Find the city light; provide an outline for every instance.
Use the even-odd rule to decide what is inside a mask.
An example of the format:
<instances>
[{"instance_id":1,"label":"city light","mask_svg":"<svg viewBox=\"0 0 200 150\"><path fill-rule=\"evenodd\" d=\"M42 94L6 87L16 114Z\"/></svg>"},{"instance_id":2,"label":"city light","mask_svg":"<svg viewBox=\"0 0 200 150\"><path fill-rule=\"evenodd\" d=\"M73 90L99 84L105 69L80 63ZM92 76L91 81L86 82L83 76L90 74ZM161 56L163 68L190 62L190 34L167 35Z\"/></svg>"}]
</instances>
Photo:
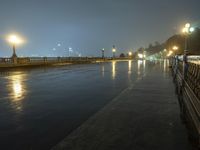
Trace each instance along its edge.
<instances>
[{"instance_id":1,"label":"city light","mask_svg":"<svg viewBox=\"0 0 200 150\"><path fill-rule=\"evenodd\" d=\"M12 61L15 63L17 63L16 46L16 45L21 44L23 42L22 38L21 38L18 36L14 34L12 34L8 36L8 39L7 39L10 44L12 44L13 53L12 56Z\"/></svg>"},{"instance_id":2,"label":"city light","mask_svg":"<svg viewBox=\"0 0 200 150\"><path fill-rule=\"evenodd\" d=\"M187 50L188 42L188 35L192 33L193 31L194 33L195 28L193 27L191 27L190 23L186 23L188 24L185 24L185 26L182 30L182 31L185 35L185 50L184 51L185 55L187 55L188 49Z\"/></svg>"},{"instance_id":3,"label":"city light","mask_svg":"<svg viewBox=\"0 0 200 150\"><path fill-rule=\"evenodd\" d=\"M173 46L173 50L178 50L178 47L177 46Z\"/></svg>"},{"instance_id":4,"label":"city light","mask_svg":"<svg viewBox=\"0 0 200 150\"><path fill-rule=\"evenodd\" d=\"M8 38L8 42L12 44L21 44L22 43L22 39L20 38L16 35L10 35Z\"/></svg>"},{"instance_id":5,"label":"city light","mask_svg":"<svg viewBox=\"0 0 200 150\"><path fill-rule=\"evenodd\" d=\"M132 56L132 52L129 52L128 55L131 56Z\"/></svg>"},{"instance_id":6,"label":"city light","mask_svg":"<svg viewBox=\"0 0 200 150\"><path fill-rule=\"evenodd\" d=\"M185 26L187 28L191 27L190 26L190 23L186 23Z\"/></svg>"},{"instance_id":7,"label":"city light","mask_svg":"<svg viewBox=\"0 0 200 150\"><path fill-rule=\"evenodd\" d=\"M142 59L143 58L143 54L138 54L138 57Z\"/></svg>"},{"instance_id":8,"label":"city light","mask_svg":"<svg viewBox=\"0 0 200 150\"><path fill-rule=\"evenodd\" d=\"M167 53L167 57L171 56L173 53L174 52L170 50L168 54Z\"/></svg>"},{"instance_id":9,"label":"city light","mask_svg":"<svg viewBox=\"0 0 200 150\"><path fill-rule=\"evenodd\" d=\"M194 27L192 27L188 30L191 32L193 32L195 30Z\"/></svg>"},{"instance_id":10,"label":"city light","mask_svg":"<svg viewBox=\"0 0 200 150\"><path fill-rule=\"evenodd\" d=\"M182 30L183 33L187 34L193 32L195 30L194 27L191 27L190 23L186 23L188 24L185 24L185 26Z\"/></svg>"},{"instance_id":11,"label":"city light","mask_svg":"<svg viewBox=\"0 0 200 150\"><path fill-rule=\"evenodd\" d=\"M115 56L116 49L114 44L112 49L113 55L113 59Z\"/></svg>"}]
</instances>

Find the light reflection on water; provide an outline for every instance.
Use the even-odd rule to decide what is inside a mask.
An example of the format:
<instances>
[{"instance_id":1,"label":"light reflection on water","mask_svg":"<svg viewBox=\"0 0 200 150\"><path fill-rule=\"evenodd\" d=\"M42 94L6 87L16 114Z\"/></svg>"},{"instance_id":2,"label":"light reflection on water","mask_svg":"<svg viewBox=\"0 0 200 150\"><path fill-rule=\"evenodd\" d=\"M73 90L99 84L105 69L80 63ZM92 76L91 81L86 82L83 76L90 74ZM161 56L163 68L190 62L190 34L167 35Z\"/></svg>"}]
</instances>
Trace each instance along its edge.
<instances>
[{"instance_id":1,"label":"light reflection on water","mask_svg":"<svg viewBox=\"0 0 200 150\"><path fill-rule=\"evenodd\" d=\"M164 59L164 63L163 68L164 72L165 72L169 71L167 70L169 66L169 60L168 59Z\"/></svg>"},{"instance_id":2,"label":"light reflection on water","mask_svg":"<svg viewBox=\"0 0 200 150\"><path fill-rule=\"evenodd\" d=\"M24 81L25 79L26 81L27 75L25 74L20 73L16 74L12 74L12 72L7 79L8 79L8 83L7 87L9 99L11 100L11 105L17 110L21 110L22 108L22 99L23 101L25 97L27 92L26 89L26 85Z\"/></svg>"},{"instance_id":3,"label":"light reflection on water","mask_svg":"<svg viewBox=\"0 0 200 150\"><path fill-rule=\"evenodd\" d=\"M101 68L102 76L103 78L105 74L105 68L103 64Z\"/></svg>"},{"instance_id":4,"label":"light reflection on water","mask_svg":"<svg viewBox=\"0 0 200 150\"><path fill-rule=\"evenodd\" d=\"M143 62L142 60L138 60L137 64L138 62L138 70L137 71L139 72L137 72L139 76L141 73L141 69Z\"/></svg>"},{"instance_id":5,"label":"light reflection on water","mask_svg":"<svg viewBox=\"0 0 200 150\"><path fill-rule=\"evenodd\" d=\"M136 62L134 61L122 62L112 61L114 62L104 64L100 67L96 68L96 65L82 66L84 68L80 68L75 66L68 69L63 68L55 69L57 70L51 68L44 73L43 70L27 72L26 71L10 73L1 79L8 85L2 90L6 94L0 97L5 97L6 103L1 103L2 107L9 108L5 110L6 118L11 119L7 122L1 121L3 126L9 126L9 124L14 124L11 131L9 130L4 132L6 133L10 139L6 140L6 145L10 146L7 143L15 143L16 149L27 147L31 147L33 145L41 145L49 149L48 140L56 143L55 138L61 138L67 135L63 131L69 132L74 129L74 126L79 123L80 124L89 118L94 112L93 110L97 111L108 103L114 96L119 94L122 90L130 85L129 83L133 83L138 79L137 72L139 69L142 75L144 66L143 61ZM60 129L55 128L57 123L63 124ZM50 135L45 138L42 138L44 132ZM98 95L104 95L104 91L106 97L105 99ZM94 78L90 78L92 74L97 76ZM94 86L88 87L91 82ZM54 84L53 86L48 86L49 83ZM81 82L77 81L78 76ZM51 82L52 79L56 79L52 83ZM41 138L35 139L36 136ZM5 128L1 128L1 132ZM89 108L93 106L92 110ZM10 133L14 136L12 138ZM138 70L136 69L138 64ZM127 74L129 78L127 80ZM18 133L15 133L16 129ZM148 62L147 67L148 69Z\"/></svg>"},{"instance_id":6,"label":"light reflection on water","mask_svg":"<svg viewBox=\"0 0 200 150\"><path fill-rule=\"evenodd\" d=\"M146 60L143 60L143 67L145 71L146 68Z\"/></svg>"},{"instance_id":7,"label":"light reflection on water","mask_svg":"<svg viewBox=\"0 0 200 150\"><path fill-rule=\"evenodd\" d=\"M116 77L116 61L113 61L112 64L112 79L115 79Z\"/></svg>"},{"instance_id":8,"label":"light reflection on water","mask_svg":"<svg viewBox=\"0 0 200 150\"><path fill-rule=\"evenodd\" d=\"M22 88L22 86L20 80L15 80L17 81L13 81L12 85L13 83L13 90L14 100L16 100L17 101L21 99L19 98L21 98L23 93Z\"/></svg>"},{"instance_id":9,"label":"light reflection on water","mask_svg":"<svg viewBox=\"0 0 200 150\"><path fill-rule=\"evenodd\" d=\"M132 71L132 60L129 60L128 63L128 74L130 75Z\"/></svg>"}]
</instances>

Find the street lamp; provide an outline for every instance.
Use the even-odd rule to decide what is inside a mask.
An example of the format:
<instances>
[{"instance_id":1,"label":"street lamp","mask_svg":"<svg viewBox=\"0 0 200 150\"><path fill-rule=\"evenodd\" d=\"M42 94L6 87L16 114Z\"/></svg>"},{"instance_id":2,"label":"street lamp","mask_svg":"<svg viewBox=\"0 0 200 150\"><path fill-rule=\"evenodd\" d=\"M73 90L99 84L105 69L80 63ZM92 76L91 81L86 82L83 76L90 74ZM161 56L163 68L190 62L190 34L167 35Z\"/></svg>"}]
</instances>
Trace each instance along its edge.
<instances>
[{"instance_id":1,"label":"street lamp","mask_svg":"<svg viewBox=\"0 0 200 150\"><path fill-rule=\"evenodd\" d=\"M104 48L100 51L102 51L102 58L104 58L104 53L105 49Z\"/></svg>"},{"instance_id":2,"label":"street lamp","mask_svg":"<svg viewBox=\"0 0 200 150\"><path fill-rule=\"evenodd\" d=\"M187 56L188 48L188 35L192 33L195 29L192 27L191 26L188 22L186 25L185 23L185 26L182 30L185 35L185 47L183 61L183 74L184 80L186 77L186 76L188 68Z\"/></svg>"},{"instance_id":3,"label":"street lamp","mask_svg":"<svg viewBox=\"0 0 200 150\"><path fill-rule=\"evenodd\" d=\"M185 56L188 50L187 49L187 45L188 41L187 40L189 34L190 34L195 30L194 27L191 27L190 23L186 23L188 24L185 24L185 26L182 30L182 31L185 35L185 52L184 50L185 54Z\"/></svg>"},{"instance_id":4,"label":"street lamp","mask_svg":"<svg viewBox=\"0 0 200 150\"><path fill-rule=\"evenodd\" d=\"M174 51L176 56L176 51L179 49L178 46L173 46L172 48Z\"/></svg>"},{"instance_id":5,"label":"street lamp","mask_svg":"<svg viewBox=\"0 0 200 150\"><path fill-rule=\"evenodd\" d=\"M130 58L132 56L132 52L130 52L128 54Z\"/></svg>"},{"instance_id":6,"label":"street lamp","mask_svg":"<svg viewBox=\"0 0 200 150\"><path fill-rule=\"evenodd\" d=\"M178 51L178 47L177 46L173 46L173 48L172 49L176 51L177 49Z\"/></svg>"},{"instance_id":7,"label":"street lamp","mask_svg":"<svg viewBox=\"0 0 200 150\"><path fill-rule=\"evenodd\" d=\"M138 52L138 57L139 59L143 59L143 54L139 53Z\"/></svg>"},{"instance_id":8,"label":"street lamp","mask_svg":"<svg viewBox=\"0 0 200 150\"><path fill-rule=\"evenodd\" d=\"M15 35L10 35L8 39L8 42L12 44L13 50L12 58L16 58L17 57L16 52L16 45L21 43L22 41L20 38Z\"/></svg>"},{"instance_id":9,"label":"street lamp","mask_svg":"<svg viewBox=\"0 0 200 150\"><path fill-rule=\"evenodd\" d=\"M116 49L114 44L112 50L113 54L113 58L115 58Z\"/></svg>"}]
</instances>

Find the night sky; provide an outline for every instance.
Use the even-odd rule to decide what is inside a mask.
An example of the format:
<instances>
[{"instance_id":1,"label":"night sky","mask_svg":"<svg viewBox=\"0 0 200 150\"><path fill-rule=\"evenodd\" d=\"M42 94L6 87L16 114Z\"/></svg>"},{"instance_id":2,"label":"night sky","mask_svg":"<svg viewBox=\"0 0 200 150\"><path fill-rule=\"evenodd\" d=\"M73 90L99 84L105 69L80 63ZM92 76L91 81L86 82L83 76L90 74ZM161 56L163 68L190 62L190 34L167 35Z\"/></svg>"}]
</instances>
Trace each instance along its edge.
<instances>
[{"instance_id":1,"label":"night sky","mask_svg":"<svg viewBox=\"0 0 200 150\"><path fill-rule=\"evenodd\" d=\"M149 43L153 43L156 41L163 42L172 35L181 31L181 27L188 22L195 26L200 26L200 0L0 0L0 57L5 56L11 56L12 52L11 48L5 39L8 34L12 33L16 33L26 39L25 43L17 47L17 52L18 56L50 56L54 55L67 56L69 55L68 47L72 47L73 51L70 55L75 55L82 54L82 56L101 56L100 49L105 48L105 55L110 56L111 54L112 45L117 46L117 55L122 52L126 53L130 49L135 50L140 47L147 47Z\"/></svg>"}]
</instances>

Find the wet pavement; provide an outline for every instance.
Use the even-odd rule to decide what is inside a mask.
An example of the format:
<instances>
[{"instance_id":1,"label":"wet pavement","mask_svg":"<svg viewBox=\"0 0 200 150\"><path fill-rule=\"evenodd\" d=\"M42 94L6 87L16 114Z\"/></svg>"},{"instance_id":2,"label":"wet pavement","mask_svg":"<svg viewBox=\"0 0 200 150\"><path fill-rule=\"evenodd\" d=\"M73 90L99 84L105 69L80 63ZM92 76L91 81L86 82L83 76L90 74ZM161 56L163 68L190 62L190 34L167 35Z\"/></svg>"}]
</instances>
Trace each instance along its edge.
<instances>
[{"instance_id":1,"label":"wet pavement","mask_svg":"<svg viewBox=\"0 0 200 150\"><path fill-rule=\"evenodd\" d=\"M173 85L172 80L167 68L163 68L162 64L157 64L152 66L148 65L149 69L143 76L123 90L123 91L101 110L89 119L77 129L69 135L51 150L124 150L191 150L196 149L189 144L187 137L187 133L179 117L179 109L177 99Z\"/></svg>"},{"instance_id":2,"label":"wet pavement","mask_svg":"<svg viewBox=\"0 0 200 150\"><path fill-rule=\"evenodd\" d=\"M60 142L56 149L67 149L80 150L85 149L90 150L122 149L147 150L166 149L174 150L176 149L189 150L190 147L187 141L186 131L179 118L179 109L172 82L167 66L167 62L148 63L144 61L126 61L122 62L117 62L83 65L73 65L64 67L52 68L45 68L0 72L0 143L1 149L8 150L43 150L50 149Z\"/></svg>"},{"instance_id":3,"label":"wet pavement","mask_svg":"<svg viewBox=\"0 0 200 150\"><path fill-rule=\"evenodd\" d=\"M132 83L142 76L145 72L145 63L141 62L123 61L125 62L116 62L95 64L83 65L70 65L65 67L49 68L25 69L0 72L0 148L4 150L37 150L42 150L49 149L58 143L72 131L75 129L109 102Z\"/></svg>"}]
</instances>

